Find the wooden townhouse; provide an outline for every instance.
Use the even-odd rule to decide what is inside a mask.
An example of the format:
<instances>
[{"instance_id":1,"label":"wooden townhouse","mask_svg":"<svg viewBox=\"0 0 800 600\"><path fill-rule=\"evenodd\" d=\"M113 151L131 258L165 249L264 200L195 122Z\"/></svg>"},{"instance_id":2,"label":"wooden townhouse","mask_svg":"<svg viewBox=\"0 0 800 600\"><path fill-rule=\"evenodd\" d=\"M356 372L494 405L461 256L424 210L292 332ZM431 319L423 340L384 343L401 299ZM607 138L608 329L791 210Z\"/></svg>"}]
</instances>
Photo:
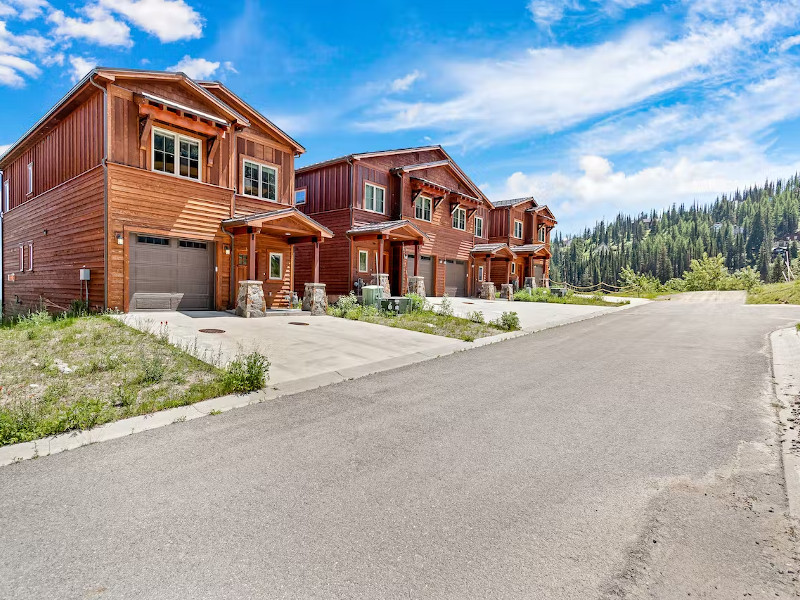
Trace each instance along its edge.
<instances>
[{"instance_id":1,"label":"wooden townhouse","mask_svg":"<svg viewBox=\"0 0 800 600\"><path fill-rule=\"evenodd\" d=\"M380 284L392 295L401 295L410 290L421 291L423 284L426 295L440 296L446 293L452 296L470 295L481 288L471 261L474 244L488 243L489 214L493 206L483 193L439 145L350 155L301 168L296 171L295 195L297 208L334 231L335 237L320 248L320 276L331 296L345 295L361 284ZM297 281L309 278L310 249L297 248Z\"/></svg>"},{"instance_id":2,"label":"wooden townhouse","mask_svg":"<svg viewBox=\"0 0 800 600\"><path fill-rule=\"evenodd\" d=\"M511 284L518 288L525 285L526 279L533 278L537 287L549 287L550 241L550 233L557 223L552 212L546 205L540 205L531 197L505 200L493 200L493 208L490 215L488 230L488 243L477 245L473 251L473 257L479 276L482 280L493 282L498 290L505 284Z\"/></svg>"},{"instance_id":3,"label":"wooden townhouse","mask_svg":"<svg viewBox=\"0 0 800 600\"><path fill-rule=\"evenodd\" d=\"M221 83L195 81L181 73L95 68L0 158L2 177L2 261L0 265L2 306L6 313L24 312L43 303L52 309L67 307L72 300L87 297L91 307L122 310L225 309L235 307L241 281L258 281L267 308L288 306L294 290L318 275L320 243L332 237L330 230L294 207L294 161L305 149ZM295 247L308 249L303 279L296 278Z\"/></svg>"}]
</instances>

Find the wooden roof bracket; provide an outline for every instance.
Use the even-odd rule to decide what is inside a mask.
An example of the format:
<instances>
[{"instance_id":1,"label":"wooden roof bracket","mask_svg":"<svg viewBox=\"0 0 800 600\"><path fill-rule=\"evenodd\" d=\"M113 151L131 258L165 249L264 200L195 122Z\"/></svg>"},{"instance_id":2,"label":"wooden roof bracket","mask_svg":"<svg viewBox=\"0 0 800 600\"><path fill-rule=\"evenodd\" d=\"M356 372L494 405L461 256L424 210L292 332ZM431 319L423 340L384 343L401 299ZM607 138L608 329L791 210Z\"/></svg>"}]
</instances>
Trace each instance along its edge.
<instances>
[{"instance_id":1,"label":"wooden roof bracket","mask_svg":"<svg viewBox=\"0 0 800 600\"><path fill-rule=\"evenodd\" d=\"M416 200L422 192L422 188L416 190L412 190L412 194L411 199L412 205Z\"/></svg>"},{"instance_id":2,"label":"wooden roof bracket","mask_svg":"<svg viewBox=\"0 0 800 600\"><path fill-rule=\"evenodd\" d=\"M444 195L435 197L433 200L434 200L433 210L434 212L445 198L446 194Z\"/></svg>"},{"instance_id":3,"label":"wooden roof bracket","mask_svg":"<svg viewBox=\"0 0 800 600\"><path fill-rule=\"evenodd\" d=\"M461 206L460 202L456 201L451 203L450 208L450 214L453 215L456 210Z\"/></svg>"},{"instance_id":4,"label":"wooden roof bracket","mask_svg":"<svg viewBox=\"0 0 800 600\"><path fill-rule=\"evenodd\" d=\"M473 209L468 209L466 214L467 218L468 219L472 217L477 211L477 208L471 208Z\"/></svg>"},{"instance_id":5,"label":"wooden roof bracket","mask_svg":"<svg viewBox=\"0 0 800 600\"><path fill-rule=\"evenodd\" d=\"M209 167L213 167L214 159L218 149L219 145L219 136L217 136L212 138L209 144L207 144L208 149L207 156L207 164Z\"/></svg>"},{"instance_id":6,"label":"wooden roof bracket","mask_svg":"<svg viewBox=\"0 0 800 600\"><path fill-rule=\"evenodd\" d=\"M153 122L153 115L147 115L146 119L140 119L140 150L147 150L148 146L149 138L152 130Z\"/></svg>"}]
</instances>

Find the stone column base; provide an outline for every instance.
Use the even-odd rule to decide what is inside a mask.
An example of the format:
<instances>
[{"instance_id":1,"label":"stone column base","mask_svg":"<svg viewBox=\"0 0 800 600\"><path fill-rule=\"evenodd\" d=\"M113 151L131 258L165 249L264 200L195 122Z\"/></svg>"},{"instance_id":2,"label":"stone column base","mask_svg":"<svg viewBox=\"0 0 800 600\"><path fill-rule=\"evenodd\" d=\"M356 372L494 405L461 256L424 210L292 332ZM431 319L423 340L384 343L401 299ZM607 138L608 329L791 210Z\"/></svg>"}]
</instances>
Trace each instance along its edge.
<instances>
[{"instance_id":1,"label":"stone column base","mask_svg":"<svg viewBox=\"0 0 800 600\"><path fill-rule=\"evenodd\" d=\"M409 276L408 280L409 282L409 292L416 294L423 297L426 297L425 281L423 276Z\"/></svg>"},{"instance_id":2,"label":"stone column base","mask_svg":"<svg viewBox=\"0 0 800 600\"><path fill-rule=\"evenodd\" d=\"M481 298L487 300L495 300L496 292L495 286L493 282L483 282L481 289Z\"/></svg>"},{"instance_id":3,"label":"stone column base","mask_svg":"<svg viewBox=\"0 0 800 600\"><path fill-rule=\"evenodd\" d=\"M263 289L263 282L255 280L243 280L239 282L235 315L247 318L265 317L266 306Z\"/></svg>"},{"instance_id":4,"label":"stone column base","mask_svg":"<svg viewBox=\"0 0 800 600\"><path fill-rule=\"evenodd\" d=\"M310 311L312 316L327 315L328 301L326 290L326 284L322 283L305 283L302 305L302 310L306 311Z\"/></svg>"},{"instance_id":5,"label":"stone column base","mask_svg":"<svg viewBox=\"0 0 800 600\"><path fill-rule=\"evenodd\" d=\"M513 301L514 289L514 285L509 283L510 284L501 284L501 290L500 294L501 298L505 298L510 301Z\"/></svg>"},{"instance_id":6,"label":"stone column base","mask_svg":"<svg viewBox=\"0 0 800 600\"><path fill-rule=\"evenodd\" d=\"M383 297L388 299L391 295L391 290L389 282L389 274L377 273L379 274L373 274L371 285L378 285L383 287L384 292Z\"/></svg>"}]
</instances>

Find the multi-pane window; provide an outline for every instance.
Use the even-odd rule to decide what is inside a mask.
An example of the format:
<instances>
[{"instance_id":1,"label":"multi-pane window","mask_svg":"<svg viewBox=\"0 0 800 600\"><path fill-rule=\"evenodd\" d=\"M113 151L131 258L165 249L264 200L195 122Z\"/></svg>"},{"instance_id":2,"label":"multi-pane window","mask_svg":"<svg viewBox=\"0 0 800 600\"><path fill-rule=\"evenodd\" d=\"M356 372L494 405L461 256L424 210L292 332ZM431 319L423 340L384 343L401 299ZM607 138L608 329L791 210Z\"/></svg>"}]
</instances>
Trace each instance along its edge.
<instances>
[{"instance_id":1,"label":"multi-pane window","mask_svg":"<svg viewBox=\"0 0 800 600\"><path fill-rule=\"evenodd\" d=\"M158 171L200 181L200 141L162 130L153 130L153 169ZM176 147L178 154L176 161Z\"/></svg>"},{"instance_id":2,"label":"multi-pane window","mask_svg":"<svg viewBox=\"0 0 800 600\"><path fill-rule=\"evenodd\" d=\"M415 217L420 220L431 221L431 200L430 198L419 196L415 201Z\"/></svg>"},{"instance_id":3,"label":"multi-pane window","mask_svg":"<svg viewBox=\"0 0 800 600\"><path fill-rule=\"evenodd\" d=\"M306 203L307 191L306 189L299 189L295 191L295 205L301 205Z\"/></svg>"},{"instance_id":4,"label":"multi-pane window","mask_svg":"<svg viewBox=\"0 0 800 600\"><path fill-rule=\"evenodd\" d=\"M483 218L479 217L475 217L475 236L478 237L483 237Z\"/></svg>"},{"instance_id":5,"label":"multi-pane window","mask_svg":"<svg viewBox=\"0 0 800 600\"><path fill-rule=\"evenodd\" d=\"M367 182L365 185L364 206L365 210L381 213L385 213L385 189L376 185Z\"/></svg>"},{"instance_id":6,"label":"multi-pane window","mask_svg":"<svg viewBox=\"0 0 800 600\"><path fill-rule=\"evenodd\" d=\"M273 201L277 201L277 169L269 166L246 160L244 161L243 184L243 194L253 196Z\"/></svg>"},{"instance_id":7,"label":"multi-pane window","mask_svg":"<svg viewBox=\"0 0 800 600\"><path fill-rule=\"evenodd\" d=\"M522 238L523 236L523 225L522 221L519 221L515 220L514 223L514 237L518 238Z\"/></svg>"},{"instance_id":8,"label":"multi-pane window","mask_svg":"<svg viewBox=\"0 0 800 600\"><path fill-rule=\"evenodd\" d=\"M364 250L359 250L359 272L368 272L368 251Z\"/></svg>"},{"instance_id":9,"label":"multi-pane window","mask_svg":"<svg viewBox=\"0 0 800 600\"><path fill-rule=\"evenodd\" d=\"M544 226L540 226L538 230L538 238L540 242L545 242L546 236L546 230Z\"/></svg>"},{"instance_id":10,"label":"multi-pane window","mask_svg":"<svg viewBox=\"0 0 800 600\"><path fill-rule=\"evenodd\" d=\"M283 270L282 266L283 260L283 255L280 253L270 253L269 258L269 279L283 279Z\"/></svg>"},{"instance_id":11,"label":"multi-pane window","mask_svg":"<svg viewBox=\"0 0 800 600\"><path fill-rule=\"evenodd\" d=\"M466 230L466 210L462 208L456 208L453 213L452 222L452 227L456 229L462 230Z\"/></svg>"}]
</instances>

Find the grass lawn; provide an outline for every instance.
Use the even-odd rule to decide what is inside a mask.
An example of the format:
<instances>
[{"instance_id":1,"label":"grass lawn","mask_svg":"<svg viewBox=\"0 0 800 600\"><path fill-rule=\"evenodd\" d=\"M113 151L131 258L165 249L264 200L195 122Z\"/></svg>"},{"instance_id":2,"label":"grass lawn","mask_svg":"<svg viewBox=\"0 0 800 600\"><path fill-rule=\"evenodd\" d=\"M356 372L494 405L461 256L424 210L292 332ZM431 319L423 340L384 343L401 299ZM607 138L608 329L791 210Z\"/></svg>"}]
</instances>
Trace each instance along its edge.
<instances>
[{"instance_id":1,"label":"grass lawn","mask_svg":"<svg viewBox=\"0 0 800 600\"><path fill-rule=\"evenodd\" d=\"M163 337L137 331L108 316L65 317L54 320L41 312L15 324L0 326L0 445L28 441L72 430L83 429L127 417L193 403L240 390L230 373L207 364L171 345Z\"/></svg>"},{"instance_id":2,"label":"grass lawn","mask_svg":"<svg viewBox=\"0 0 800 600\"><path fill-rule=\"evenodd\" d=\"M480 338L499 334L508 330L493 324L477 322L454 316L446 316L430 311L419 311L413 313L391 316L369 313L361 314L357 320L447 337L470 341Z\"/></svg>"},{"instance_id":3,"label":"grass lawn","mask_svg":"<svg viewBox=\"0 0 800 600\"><path fill-rule=\"evenodd\" d=\"M768 284L758 286L748 293L747 303L752 304L800 304L800 281L793 281L795 282Z\"/></svg>"},{"instance_id":4,"label":"grass lawn","mask_svg":"<svg viewBox=\"0 0 800 600\"><path fill-rule=\"evenodd\" d=\"M577 295L573 293L569 293L563 297L553 294L542 288L536 288L530 293L524 290L518 291L514 296L514 301L527 302L539 302L563 304L603 306L621 306L630 303L627 301L615 302L606 300L599 296Z\"/></svg>"}]
</instances>

